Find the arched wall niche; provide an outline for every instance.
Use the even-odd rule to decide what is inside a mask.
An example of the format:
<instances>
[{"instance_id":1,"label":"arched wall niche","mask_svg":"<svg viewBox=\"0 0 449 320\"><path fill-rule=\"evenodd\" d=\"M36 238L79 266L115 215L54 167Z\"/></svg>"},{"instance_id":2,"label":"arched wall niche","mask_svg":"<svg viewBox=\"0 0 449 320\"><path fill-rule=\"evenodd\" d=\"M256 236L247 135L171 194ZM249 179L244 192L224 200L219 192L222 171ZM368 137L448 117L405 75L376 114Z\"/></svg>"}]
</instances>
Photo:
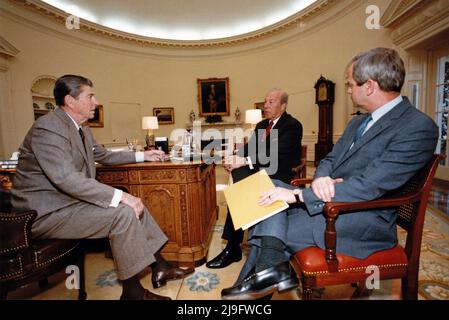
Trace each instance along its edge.
<instances>
[{"instance_id":1,"label":"arched wall niche","mask_svg":"<svg viewBox=\"0 0 449 320\"><path fill-rule=\"evenodd\" d=\"M55 109L55 101L53 95L53 89L56 81L56 77L49 75L42 75L34 79L31 86L32 106L35 120L41 116Z\"/></svg>"}]
</instances>

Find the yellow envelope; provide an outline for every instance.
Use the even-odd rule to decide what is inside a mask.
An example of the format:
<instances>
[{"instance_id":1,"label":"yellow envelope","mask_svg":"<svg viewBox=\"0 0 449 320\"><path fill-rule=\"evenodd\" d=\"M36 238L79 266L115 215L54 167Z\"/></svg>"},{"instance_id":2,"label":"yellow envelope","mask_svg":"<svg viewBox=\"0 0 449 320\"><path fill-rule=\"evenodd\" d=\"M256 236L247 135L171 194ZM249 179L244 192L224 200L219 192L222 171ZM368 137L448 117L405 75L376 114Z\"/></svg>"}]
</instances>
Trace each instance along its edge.
<instances>
[{"instance_id":1,"label":"yellow envelope","mask_svg":"<svg viewBox=\"0 0 449 320\"><path fill-rule=\"evenodd\" d=\"M229 210L236 230L240 228L244 230L273 215L288 208L288 204L284 201L277 201L268 206L259 206L258 201L262 193L271 189L275 186L264 169L224 189L224 193Z\"/></svg>"}]
</instances>

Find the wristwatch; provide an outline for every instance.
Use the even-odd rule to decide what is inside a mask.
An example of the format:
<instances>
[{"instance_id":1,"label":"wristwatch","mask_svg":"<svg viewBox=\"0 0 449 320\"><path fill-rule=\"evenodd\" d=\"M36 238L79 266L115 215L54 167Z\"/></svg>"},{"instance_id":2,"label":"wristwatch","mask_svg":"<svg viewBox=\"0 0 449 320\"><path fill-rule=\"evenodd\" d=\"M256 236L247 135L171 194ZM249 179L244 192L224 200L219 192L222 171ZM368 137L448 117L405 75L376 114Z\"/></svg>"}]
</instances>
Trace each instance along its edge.
<instances>
[{"instance_id":1,"label":"wristwatch","mask_svg":"<svg viewBox=\"0 0 449 320\"><path fill-rule=\"evenodd\" d=\"M295 197L297 203L298 202L302 202L300 198L300 194L302 194L302 190L298 188L297 189L293 189L293 193Z\"/></svg>"}]
</instances>

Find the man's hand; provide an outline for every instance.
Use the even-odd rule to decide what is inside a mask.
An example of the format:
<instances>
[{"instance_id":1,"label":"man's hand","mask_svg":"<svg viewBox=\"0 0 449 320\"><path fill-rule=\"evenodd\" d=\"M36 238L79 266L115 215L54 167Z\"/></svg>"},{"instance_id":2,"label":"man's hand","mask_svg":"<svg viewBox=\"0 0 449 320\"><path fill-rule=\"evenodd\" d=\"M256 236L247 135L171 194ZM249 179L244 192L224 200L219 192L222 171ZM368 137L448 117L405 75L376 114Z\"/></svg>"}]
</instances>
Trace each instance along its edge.
<instances>
[{"instance_id":1,"label":"man's hand","mask_svg":"<svg viewBox=\"0 0 449 320\"><path fill-rule=\"evenodd\" d=\"M316 197L325 202L330 202L331 198L335 196L335 184L343 182L342 178L333 179L329 177L321 177L316 179L312 181L311 187Z\"/></svg>"},{"instance_id":2,"label":"man's hand","mask_svg":"<svg viewBox=\"0 0 449 320\"><path fill-rule=\"evenodd\" d=\"M223 164L224 168L228 171L231 171L235 169L246 165L246 159L242 157L240 157L236 155L231 155L233 156L229 156L225 157Z\"/></svg>"},{"instance_id":3,"label":"man's hand","mask_svg":"<svg viewBox=\"0 0 449 320\"><path fill-rule=\"evenodd\" d=\"M293 190L288 189L280 187L277 187L263 193L259 199L258 205L267 206L274 202L278 200L285 201L288 203L295 203L296 199L293 193Z\"/></svg>"},{"instance_id":4,"label":"man's hand","mask_svg":"<svg viewBox=\"0 0 449 320\"><path fill-rule=\"evenodd\" d=\"M147 161L165 161L169 159L169 156L164 153L164 151L160 150L148 150L144 152L144 160Z\"/></svg>"},{"instance_id":5,"label":"man's hand","mask_svg":"<svg viewBox=\"0 0 449 320\"><path fill-rule=\"evenodd\" d=\"M144 208L144 206L141 199L137 197L132 196L132 195L125 192L123 192L121 202L131 207L134 211L137 218L139 219L139 218L143 212Z\"/></svg>"}]
</instances>

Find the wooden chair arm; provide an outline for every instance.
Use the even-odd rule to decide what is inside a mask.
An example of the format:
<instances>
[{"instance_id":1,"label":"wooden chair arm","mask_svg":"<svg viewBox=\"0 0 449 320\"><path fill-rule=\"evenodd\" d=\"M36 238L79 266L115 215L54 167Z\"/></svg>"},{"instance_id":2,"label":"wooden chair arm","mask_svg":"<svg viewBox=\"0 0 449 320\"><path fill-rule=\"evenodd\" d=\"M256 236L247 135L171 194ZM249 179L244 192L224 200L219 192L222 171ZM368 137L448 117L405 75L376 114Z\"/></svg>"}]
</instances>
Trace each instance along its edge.
<instances>
[{"instance_id":1,"label":"wooden chair arm","mask_svg":"<svg viewBox=\"0 0 449 320\"><path fill-rule=\"evenodd\" d=\"M336 245L337 233L335 227L335 222L341 212L342 213L348 214L359 211L377 208L390 208L419 201L421 196L421 192L414 192L393 197L384 197L376 200L357 202L327 202L322 210L326 220L325 239L325 258L327 262L329 272L338 272L338 261L336 255Z\"/></svg>"},{"instance_id":2,"label":"wooden chair arm","mask_svg":"<svg viewBox=\"0 0 449 320\"><path fill-rule=\"evenodd\" d=\"M290 184L293 186L303 186L307 184L311 184L313 180L313 178L295 178L290 181Z\"/></svg>"},{"instance_id":3,"label":"wooden chair arm","mask_svg":"<svg viewBox=\"0 0 449 320\"><path fill-rule=\"evenodd\" d=\"M369 201L353 202L330 202L326 203L323 209L324 214L327 218L327 216L336 218L340 213L351 213L351 211L355 211L366 210L377 208L383 208L396 207L402 205L419 201L421 194L420 192L412 192L401 196L389 197L384 197L374 200Z\"/></svg>"}]
</instances>

